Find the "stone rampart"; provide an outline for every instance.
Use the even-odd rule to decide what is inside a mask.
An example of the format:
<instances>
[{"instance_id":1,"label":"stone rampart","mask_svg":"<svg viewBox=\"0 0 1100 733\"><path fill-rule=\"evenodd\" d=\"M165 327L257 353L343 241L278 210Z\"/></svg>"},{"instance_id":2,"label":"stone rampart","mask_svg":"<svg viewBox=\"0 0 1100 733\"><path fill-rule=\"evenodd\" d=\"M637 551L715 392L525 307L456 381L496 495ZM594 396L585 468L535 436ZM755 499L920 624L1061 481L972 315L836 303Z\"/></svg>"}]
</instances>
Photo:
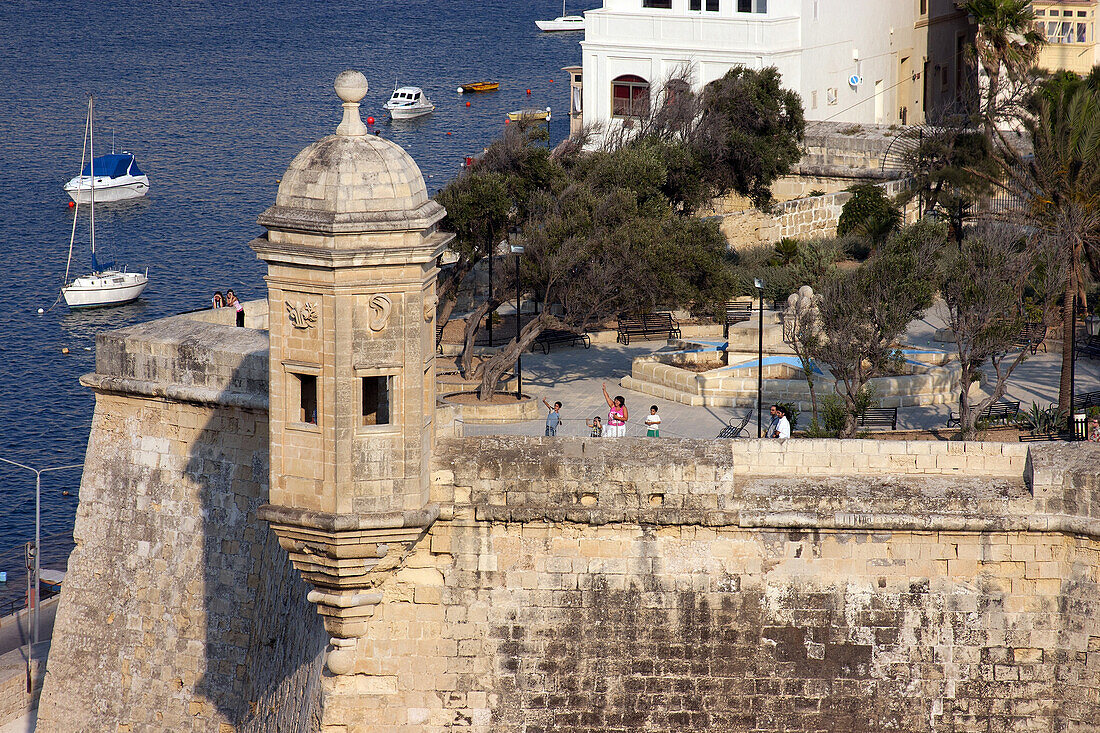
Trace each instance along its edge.
<instances>
[{"instance_id":1,"label":"stone rampart","mask_svg":"<svg viewBox=\"0 0 1100 733\"><path fill-rule=\"evenodd\" d=\"M464 726L479 731L879 731L1100 730L1100 450L1095 446L1031 447L1016 444L799 440L731 441L493 437L439 439L430 494L435 522L376 590L382 598L353 647L349 674L321 672L326 635L286 554L254 512L267 497L266 333L185 319L163 320L100 337L96 374L84 379L97 395L69 574L61 598L40 710L41 731L307 731L319 729L322 704L328 733L443 730Z\"/></svg>"},{"instance_id":2,"label":"stone rampart","mask_svg":"<svg viewBox=\"0 0 1100 733\"><path fill-rule=\"evenodd\" d=\"M788 441L788 443L508 438L444 439L432 488L442 516L387 586L367 637L359 641L354 672L332 681L344 708L334 711L332 731L443 730L457 725L485 731L736 730L954 731L1100 729L1096 656L1100 647L1098 482L1095 446L1028 452L1021 445ZM370 723L357 722L363 709L378 711Z\"/></svg>"},{"instance_id":3,"label":"stone rampart","mask_svg":"<svg viewBox=\"0 0 1100 733\"><path fill-rule=\"evenodd\" d=\"M316 727L319 701L319 671L325 636L300 580L269 529L255 518L256 507L268 498L267 332L198 322L190 317L175 317L98 336L96 373L82 380L97 393L74 534L75 544L61 598L38 718L39 731L306 731Z\"/></svg>"}]
</instances>

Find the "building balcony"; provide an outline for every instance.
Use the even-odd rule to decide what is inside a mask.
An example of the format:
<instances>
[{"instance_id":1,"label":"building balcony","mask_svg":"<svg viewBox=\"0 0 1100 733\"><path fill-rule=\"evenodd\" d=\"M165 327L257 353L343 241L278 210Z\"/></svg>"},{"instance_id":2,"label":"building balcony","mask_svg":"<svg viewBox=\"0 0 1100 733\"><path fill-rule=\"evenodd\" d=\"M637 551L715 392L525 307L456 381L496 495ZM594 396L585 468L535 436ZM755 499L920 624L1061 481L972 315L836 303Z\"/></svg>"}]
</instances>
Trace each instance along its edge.
<instances>
[{"instance_id":1,"label":"building balcony","mask_svg":"<svg viewBox=\"0 0 1100 733\"><path fill-rule=\"evenodd\" d=\"M647 10L628 11L602 9L587 12L585 40L582 45L588 48L601 46L688 50L693 52L762 53L789 51L800 47L800 18L796 15L739 13L729 16L696 13L680 14Z\"/></svg>"}]
</instances>

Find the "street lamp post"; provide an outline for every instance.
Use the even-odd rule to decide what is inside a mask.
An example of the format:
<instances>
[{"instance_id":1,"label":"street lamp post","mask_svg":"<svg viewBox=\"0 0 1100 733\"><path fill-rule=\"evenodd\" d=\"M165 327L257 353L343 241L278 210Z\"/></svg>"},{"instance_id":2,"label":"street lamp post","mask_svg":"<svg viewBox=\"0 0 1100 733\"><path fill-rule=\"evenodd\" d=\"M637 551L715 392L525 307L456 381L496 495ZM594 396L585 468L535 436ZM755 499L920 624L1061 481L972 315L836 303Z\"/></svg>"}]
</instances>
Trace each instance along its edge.
<instances>
[{"instance_id":1,"label":"street lamp post","mask_svg":"<svg viewBox=\"0 0 1100 733\"><path fill-rule=\"evenodd\" d=\"M520 245L512 244L510 250L515 255L516 277L516 324L515 335L518 346L520 337L521 327L521 292L520 269L520 257L524 251L524 246ZM522 399L522 361L521 363L522 349L517 355L517 399Z\"/></svg>"},{"instance_id":2,"label":"street lamp post","mask_svg":"<svg viewBox=\"0 0 1100 733\"><path fill-rule=\"evenodd\" d=\"M34 587L33 596L34 600L33 617L33 642L38 643L40 635L40 604L38 596L40 591L41 553L40 535L41 521L41 473L79 468L83 465L77 464L38 469L4 458L0 457L0 461L32 472L36 475L35 502L35 546L33 575ZM27 597L29 602L32 597Z\"/></svg>"},{"instance_id":3,"label":"street lamp post","mask_svg":"<svg viewBox=\"0 0 1100 733\"><path fill-rule=\"evenodd\" d=\"M759 308L758 349L758 383L757 418L758 438L763 437L762 428L762 353L763 331L763 291L764 283L761 278L756 278L753 283L758 291Z\"/></svg>"},{"instance_id":4,"label":"street lamp post","mask_svg":"<svg viewBox=\"0 0 1100 733\"><path fill-rule=\"evenodd\" d=\"M488 257L488 300L491 305L493 294L493 257L495 253L495 245L490 245ZM493 345L493 310L491 306L488 314L488 320L487 329L490 349Z\"/></svg>"}]
</instances>

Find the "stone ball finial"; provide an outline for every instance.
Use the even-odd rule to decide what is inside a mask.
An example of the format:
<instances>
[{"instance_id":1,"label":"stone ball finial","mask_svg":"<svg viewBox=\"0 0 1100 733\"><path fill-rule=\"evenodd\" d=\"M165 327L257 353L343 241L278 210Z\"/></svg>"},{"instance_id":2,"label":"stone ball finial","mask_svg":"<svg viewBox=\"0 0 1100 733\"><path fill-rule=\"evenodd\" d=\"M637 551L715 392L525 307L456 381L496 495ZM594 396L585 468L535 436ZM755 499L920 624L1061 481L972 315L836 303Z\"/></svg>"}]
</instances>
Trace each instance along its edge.
<instances>
[{"instance_id":1,"label":"stone ball finial","mask_svg":"<svg viewBox=\"0 0 1100 733\"><path fill-rule=\"evenodd\" d=\"M367 92L369 87L366 77L361 72L354 70L347 70L342 72L336 77L334 87L337 94L343 102L360 102Z\"/></svg>"},{"instance_id":2,"label":"stone ball finial","mask_svg":"<svg viewBox=\"0 0 1100 733\"><path fill-rule=\"evenodd\" d=\"M367 93L369 87L366 78L361 72L353 70L347 70L340 73L336 78L334 88L338 96L342 100L344 110L342 120L335 133L342 136L363 136L368 132L359 115L359 103Z\"/></svg>"}]
</instances>

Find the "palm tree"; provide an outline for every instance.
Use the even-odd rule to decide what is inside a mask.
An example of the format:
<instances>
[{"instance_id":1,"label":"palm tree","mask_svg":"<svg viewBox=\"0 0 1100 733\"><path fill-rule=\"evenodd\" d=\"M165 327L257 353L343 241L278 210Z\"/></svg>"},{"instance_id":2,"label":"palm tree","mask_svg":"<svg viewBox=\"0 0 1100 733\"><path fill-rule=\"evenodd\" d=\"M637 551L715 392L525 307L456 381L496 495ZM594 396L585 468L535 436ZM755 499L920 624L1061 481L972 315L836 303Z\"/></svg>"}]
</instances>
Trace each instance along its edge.
<instances>
[{"instance_id":1,"label":"palm tree","mask_svg":"<svg viewBox=\"0 0 1100 733\"><path fill-rule=\"evenodd\" d=\"M957 0L960 7L978 23L974 51L988 79L982 114L988 132L992 134L996 119L1002 115L1001 105L1002 75L1015 82L1025 79L1045 40L1045 36L1034 28L1034 13L1029 0Z\"/></svg>"},{"instance_id":2,"label":"palm tree","mask_svg":"<svg viewBox=\"0 0 1100 733\"><path fill-rule=\"evenodd\" d=\"M1100 89L1087 83L1049 87L1034 99L1034 114L1021 120L1031 139L1033 154L1026 155L1012 148L1000 133L999 158L1005 177L1001 184L1024 201L1022 213L1027 223L1056 242L1066 269L1067 279L1063 303L1063 347L1058 409L1068 412L1072 389L1072 337L1074 325L1070 316L1075 296L1085 298L1085 287L1093 273L1100 273Z\"/></svg>"}]
</instances>

